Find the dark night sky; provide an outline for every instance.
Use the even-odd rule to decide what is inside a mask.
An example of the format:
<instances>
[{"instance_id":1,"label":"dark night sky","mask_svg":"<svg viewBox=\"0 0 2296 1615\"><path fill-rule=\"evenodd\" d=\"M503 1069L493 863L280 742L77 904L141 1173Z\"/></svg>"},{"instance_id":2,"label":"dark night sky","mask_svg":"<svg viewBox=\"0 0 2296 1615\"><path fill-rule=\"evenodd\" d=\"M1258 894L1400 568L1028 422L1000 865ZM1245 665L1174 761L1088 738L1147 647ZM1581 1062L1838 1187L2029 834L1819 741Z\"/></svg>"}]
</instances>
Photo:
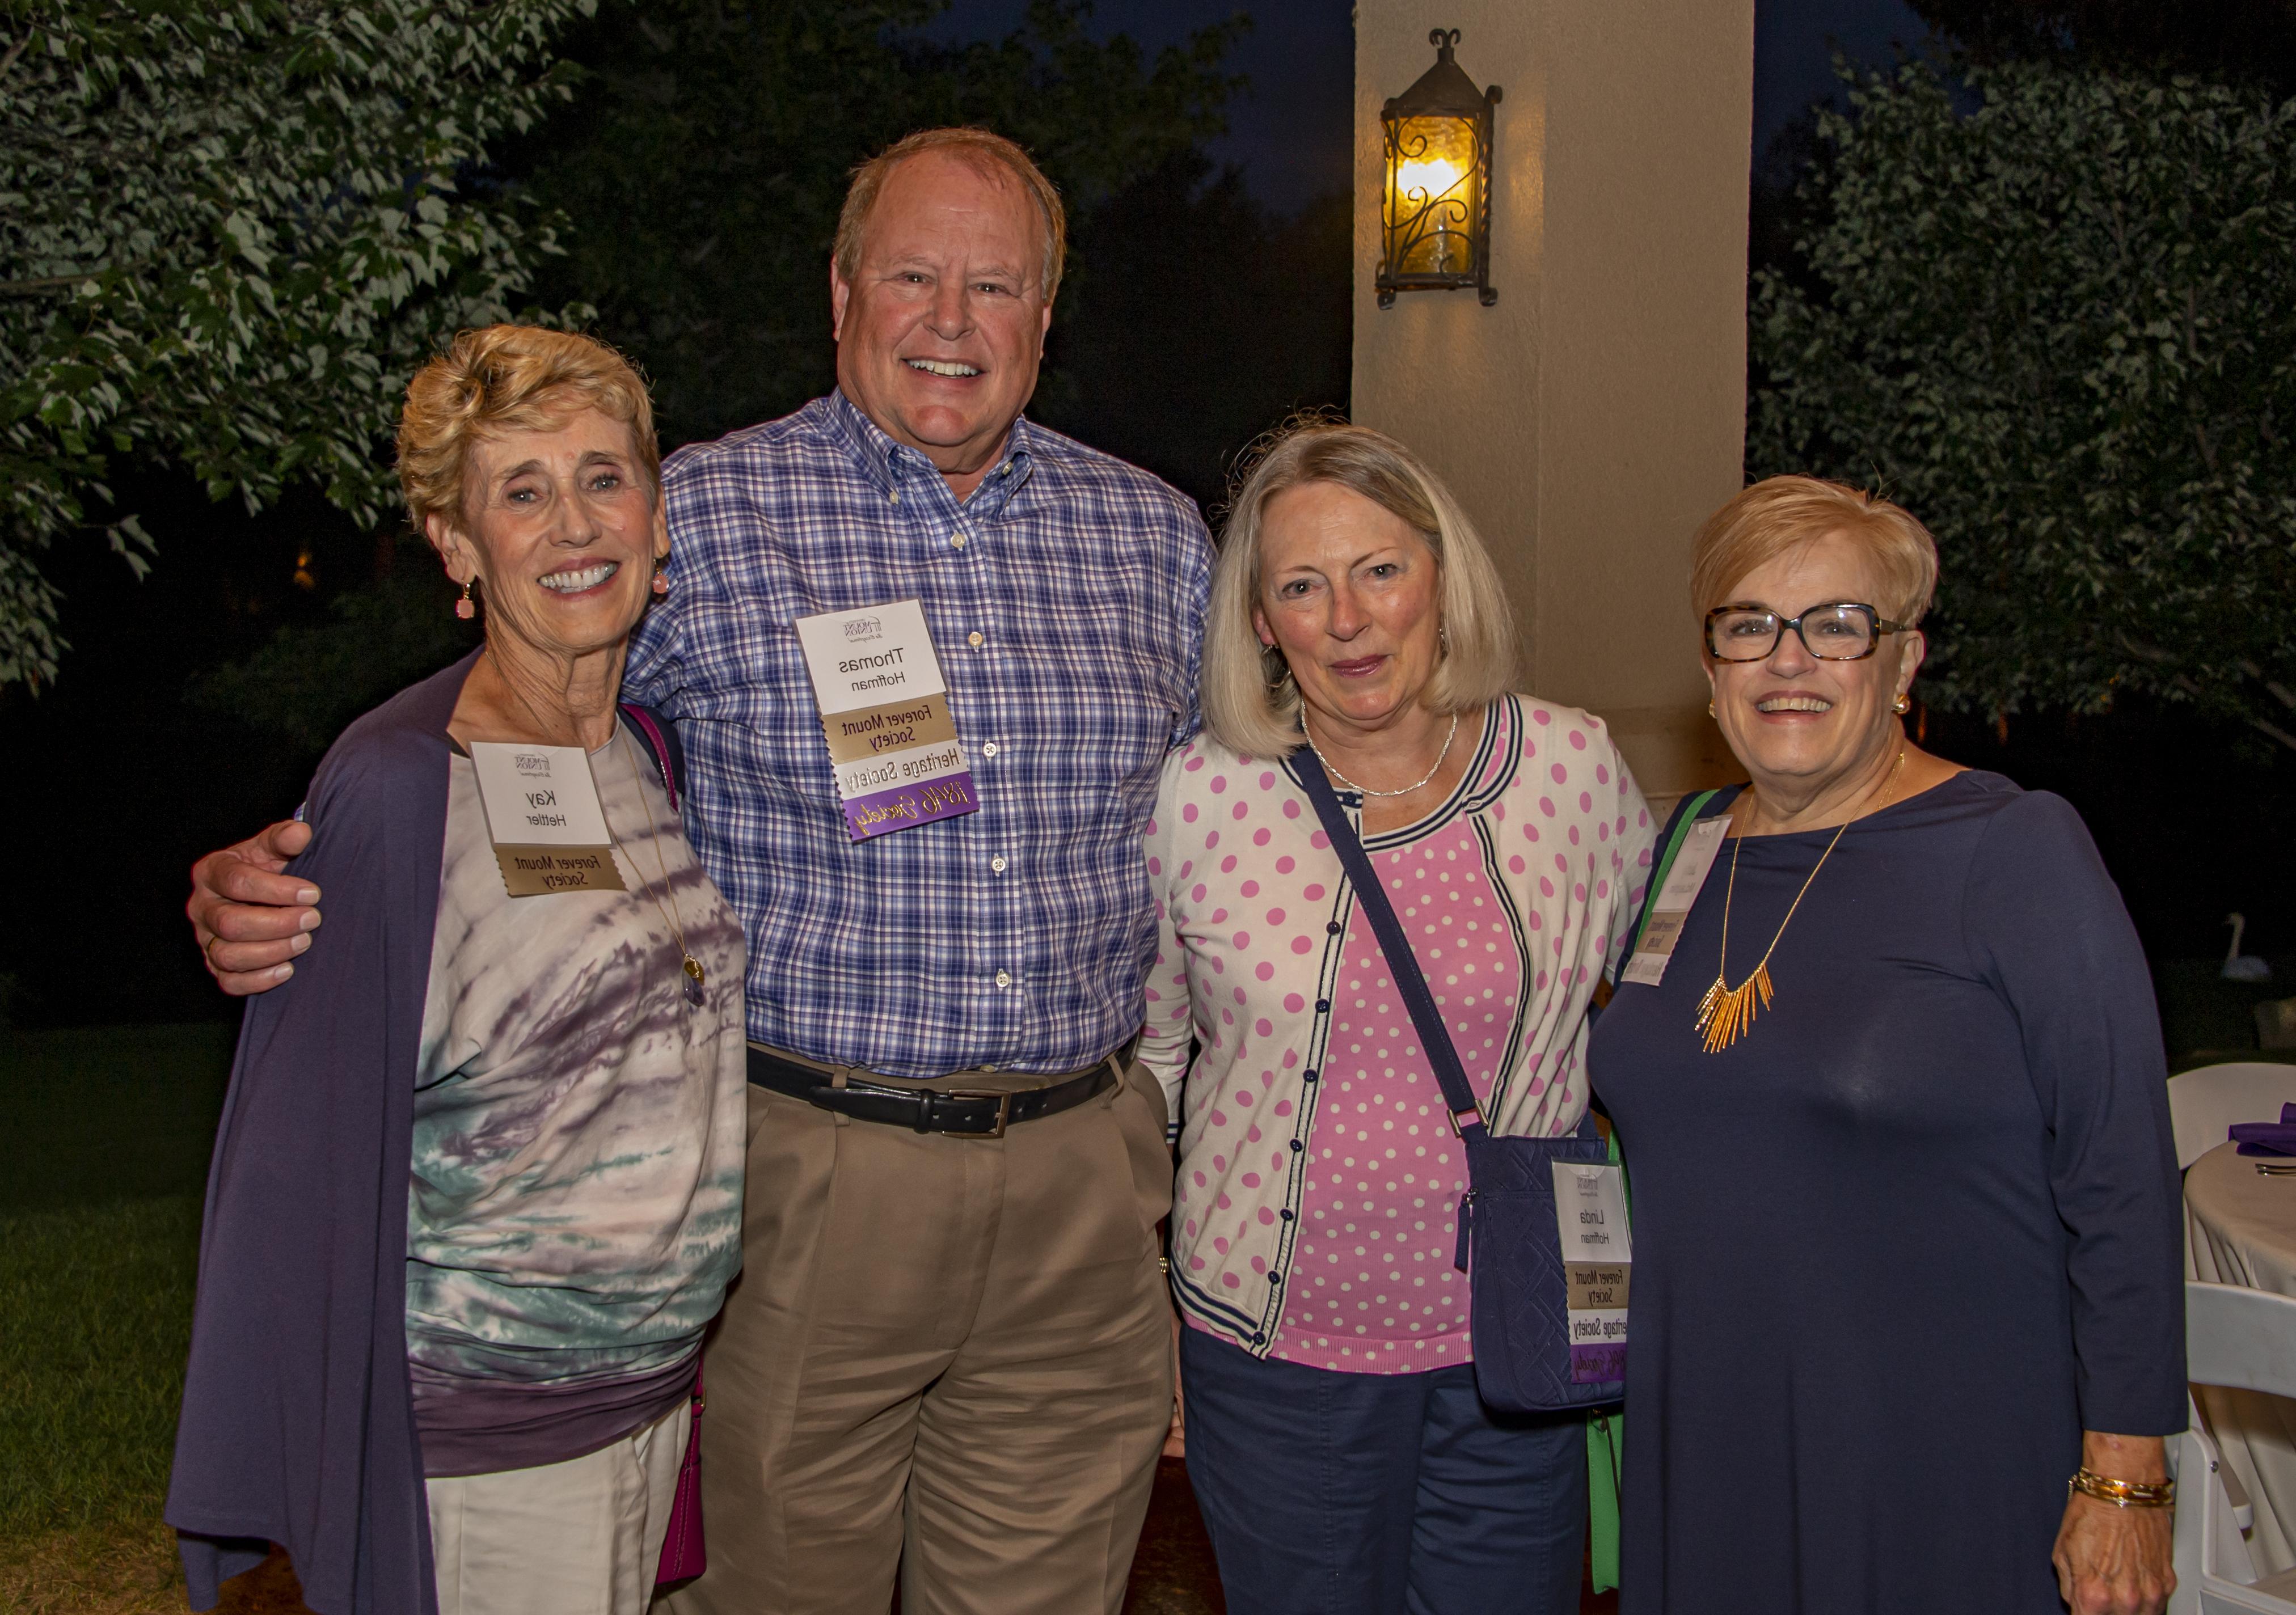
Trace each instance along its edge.
<instances>
[{"instance_id":1,"label":"dark night sky","mask_svg":"<svg viewBox=\"0 0 2296 1615\"><path fill-rule=\"evenodd\" d=\"M1251 82L1245 98L1231 109L1231 133L1212 147L1217 159L1241 164L1255 193L1287 210L1316 194L1346 189L1349 183L1353 45L1348 0L1100 0L1094 17L1099 33L1128 33L1152 50L1242 9L1254 18L1253 31L1232 60ZM1758 159L1778 127L1811 102L1833 91L1829 53L1836 42L1856 61L1886 64L1896 44L1919 45L1928 29L1899 0L1757 0L1755 149ZM950 38L996 38L1018 25L1026 0L957 0L929 32ZM1463 41L1462 54L1472 68L1472 41Z\"/></svg>"}]
</instances>

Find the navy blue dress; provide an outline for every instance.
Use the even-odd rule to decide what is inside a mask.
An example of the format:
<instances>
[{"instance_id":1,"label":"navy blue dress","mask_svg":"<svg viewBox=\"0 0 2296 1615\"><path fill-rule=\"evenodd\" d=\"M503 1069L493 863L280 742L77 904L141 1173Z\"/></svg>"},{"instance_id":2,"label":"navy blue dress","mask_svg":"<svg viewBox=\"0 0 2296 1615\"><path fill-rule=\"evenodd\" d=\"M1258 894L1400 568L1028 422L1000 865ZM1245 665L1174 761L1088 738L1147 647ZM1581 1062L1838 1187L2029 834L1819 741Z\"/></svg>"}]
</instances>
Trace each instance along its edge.
<instances>
[{"instance_id":1,"label":"navy blue dress","mask_svg":"<svg viewBox=\"0 0 2296 1615\"><path fill-rule=\"evenodd\" d=\"M1708 1054L1694 1027L1697 1001L1716 976L1733 841L1725 843L1660 986L1621 986L1591 1038L1592 1084L1616 1122L1632 1181L1633 1227L1620 1607L1626 1615L1933 1615L1941 1610L2047 1615L2062 1610L2049 1559L2084 1430L2164 1435L2185 1427L2178 1199L2157 1019L2144 959L2118 894L2078 816L2062 799L1970 771L1849 827L1769 963L1776 998L1732 1048ZM1747 839L1738 864L1728 969L1734 987L1756 963L1833 831Z\"/></svg>"}]
</instances>

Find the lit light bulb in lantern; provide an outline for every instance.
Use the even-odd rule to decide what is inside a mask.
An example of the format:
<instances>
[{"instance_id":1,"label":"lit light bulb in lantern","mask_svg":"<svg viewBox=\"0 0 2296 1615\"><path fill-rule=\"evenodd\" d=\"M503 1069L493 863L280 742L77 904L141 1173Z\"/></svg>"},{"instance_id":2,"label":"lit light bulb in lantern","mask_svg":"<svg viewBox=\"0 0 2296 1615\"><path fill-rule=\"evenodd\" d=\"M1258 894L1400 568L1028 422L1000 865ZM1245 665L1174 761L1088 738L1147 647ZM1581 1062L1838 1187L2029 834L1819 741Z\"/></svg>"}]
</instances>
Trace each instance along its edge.
<instances>
[{"instance_id":1,"label":"lit light bulb in lantern","mask_svg":"<svg viewBox=\"0 0 2296 1615\"><path fill-rule=\"evenodd\" d=\"M1397 166L1396 177L1397 188L1415 204L1423 206L1428 200L1444 195L1459 183L1461 171L1457 165L1443 157L1403 161Z\"/></svg>"}]
</instances>

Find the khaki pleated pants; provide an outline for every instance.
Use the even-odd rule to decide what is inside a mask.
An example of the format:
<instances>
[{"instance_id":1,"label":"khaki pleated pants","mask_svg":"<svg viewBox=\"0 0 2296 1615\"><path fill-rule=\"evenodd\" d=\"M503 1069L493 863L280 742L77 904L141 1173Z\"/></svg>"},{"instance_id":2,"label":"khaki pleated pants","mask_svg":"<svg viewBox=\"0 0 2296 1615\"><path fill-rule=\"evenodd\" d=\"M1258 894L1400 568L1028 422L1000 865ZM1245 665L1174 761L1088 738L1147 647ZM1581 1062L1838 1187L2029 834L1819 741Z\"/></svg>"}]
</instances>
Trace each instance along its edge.
<instances>
[{"instance_id":1,"label":"khaki pleated pants","mask_svg":"<svg viewBox=\"0 0 2296 1615\"><path fill-rule=\"evenodd\" d=\"M1069 1111L1013 1127L1002 1139L951 1136L839 1117L767 1088L750 1086L743 1267L708 1349L701 1459L709 1572L669 1598L673 1615L886 1615L898 1565L904 1615L1078 1615L1119 1611L1172 1404L1169 1305L1159 1268L1156 1226L1169 1208L1172 1175L1160 1089L1136 1064L1118 1086ZM1042 1086L1044 1078L969 1072L930 1086Z\"/></svg>"}]
</instances>

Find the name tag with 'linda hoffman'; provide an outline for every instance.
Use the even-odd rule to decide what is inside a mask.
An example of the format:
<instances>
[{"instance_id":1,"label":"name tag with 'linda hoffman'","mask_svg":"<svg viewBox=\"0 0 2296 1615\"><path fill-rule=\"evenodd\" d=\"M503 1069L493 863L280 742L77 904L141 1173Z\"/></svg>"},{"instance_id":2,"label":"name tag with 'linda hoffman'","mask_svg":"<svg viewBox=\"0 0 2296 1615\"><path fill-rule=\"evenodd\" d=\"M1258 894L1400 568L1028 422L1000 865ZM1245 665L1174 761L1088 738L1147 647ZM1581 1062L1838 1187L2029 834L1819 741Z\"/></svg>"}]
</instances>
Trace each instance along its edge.
<instances>
[{"instance_id":1,"label":"name tag with 'linda hoffman'","mask_svg":"<svg viewBox=\"0 0 2296 1615\"><path fill-rule=\"evenodd\" d=\"M1685 922L1718 857L1728 823L1726 815L1693 822L1670 867L1634 954L1620 974L1621 982L1659 985Z\"/></svg>"},{"instance_id":2,"label":"name tag with 'linda hoffman'","mask_svg":"<svg viewBox=\"0 0 2296 1615\"><path fill-rule=\"evenodd\" d=\"M919 601L910 600L862 610L801 618L795 624L816 699L849 833L854 841L977 811L980 806L948 707L945 684Z\"/></svg>"},{"instance_id":3,"label":"name tag with 'linda hoffman'","mask_svg":"<svg viewBox=\"0 0 2296 1615\"><path fill-rule=\"evenodd\" d=\"M1621 1169L1614 1165L1558 1160L1551 1162L1566 1288L1567 1321L1574 1384L1623 1379L1625 1369L1631 1249Z\"/></svg>"},{"instance_id":4,"label":"name tag with 'linda hoffman'","mask_svg":"<svg viewBox=\"0 0 2296 1615\"><path fill-rule=\"evenodd\" d=\"M611 840L586 753L582 748L474 742L470 747L489 832L509 895L514 898L583 890L598 891L627 889L612 856Z\"/></svg>"}]
</instances>

